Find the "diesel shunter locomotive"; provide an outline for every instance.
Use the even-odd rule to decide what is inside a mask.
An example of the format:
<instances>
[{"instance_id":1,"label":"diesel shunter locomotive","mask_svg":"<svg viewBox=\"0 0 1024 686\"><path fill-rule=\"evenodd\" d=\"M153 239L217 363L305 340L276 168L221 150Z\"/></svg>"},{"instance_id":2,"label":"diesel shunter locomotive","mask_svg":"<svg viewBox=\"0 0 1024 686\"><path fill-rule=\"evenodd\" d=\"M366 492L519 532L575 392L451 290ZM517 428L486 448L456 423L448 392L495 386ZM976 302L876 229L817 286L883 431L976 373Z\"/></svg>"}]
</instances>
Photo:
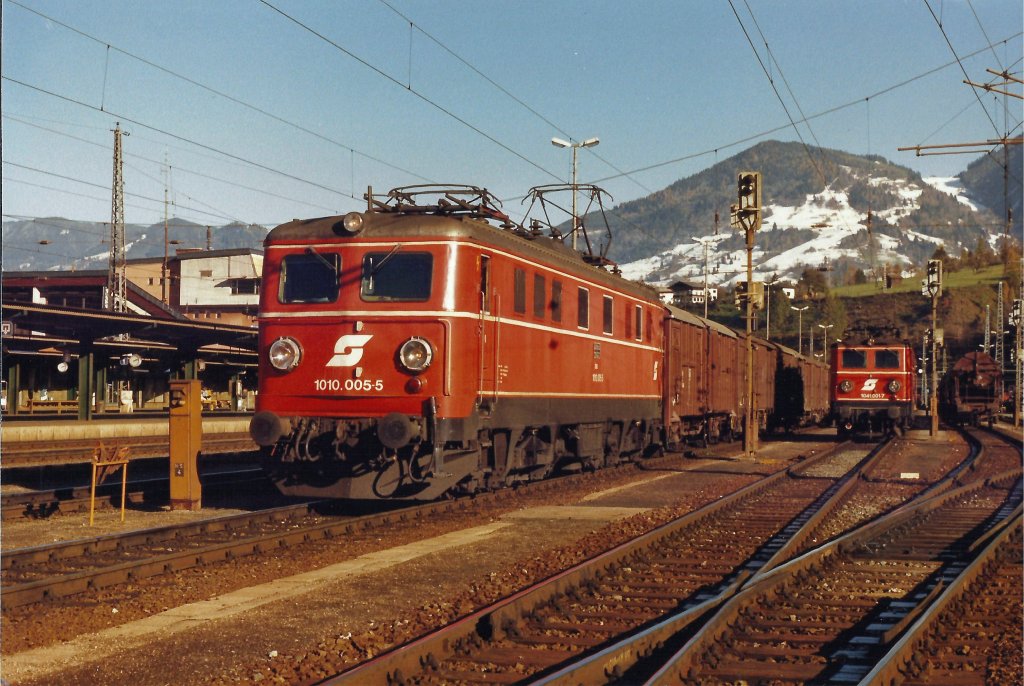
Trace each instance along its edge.
<instances>
[{"instance_id":1,"label":"diesel shunter locomotive","mask_svg":"<svg viewBox=\"0 0 1024 686\"><path fill-rule=\"evenodd\" d=\"M267 470L285 494L356 499L408 498L421 499L499 488L565 471L604 467L691 440L727 439L743 430L742 337L723 326L665 306L651 287L624 279L604 256L572 249L551 223L546 234L536 220L527 229L511 221L486 190L470 186L396 188L383 196L367 192L367 211L287 223L272 230L266 238L259 327L260 388L250 433L264 449ZM775 369L800 369L786 378L818 384L822 389L781 389L786 397L808 399L794 411L807 417L824 415L825 377L820 364L766 341L758 341L757 428L794 423L774 417Z\"/></svg>"}]
</instances>

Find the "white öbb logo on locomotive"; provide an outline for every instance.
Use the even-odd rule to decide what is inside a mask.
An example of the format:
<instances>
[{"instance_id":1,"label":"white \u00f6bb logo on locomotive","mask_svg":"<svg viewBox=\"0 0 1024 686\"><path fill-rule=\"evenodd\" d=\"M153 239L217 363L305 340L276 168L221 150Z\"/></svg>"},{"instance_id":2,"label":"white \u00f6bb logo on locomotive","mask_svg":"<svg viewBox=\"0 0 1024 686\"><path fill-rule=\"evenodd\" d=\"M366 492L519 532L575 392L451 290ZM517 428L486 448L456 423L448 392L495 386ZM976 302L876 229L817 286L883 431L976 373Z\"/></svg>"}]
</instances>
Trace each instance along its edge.
<instances>
[{"instance_id":1,"label":"white \u00f6bb logo on locomotive","mask_svg":"<svg viewBox=\"0 0 1024 686\"><path fill-rule=\"evenodd\" d=\"M861 393L860 397L863 399L880 399L885 398L885 394L877 391L877 385L879 380L875 378L868 378L864 383L861 389Z\"/></svg>"},{"instance_id":2,"label":"white \u00f6bb logo on locomotive","mask_svg":"<svg viewBox=\"0 0 1024 686\"><path fill-rule=\"evenodd\" d=\"M362 358L365 347L373 336L364 334L348 334L340 337L336 342L334 348L334 354L325 366L329 367L348 367L355 366Z\"/></svg>"}]
</instances>

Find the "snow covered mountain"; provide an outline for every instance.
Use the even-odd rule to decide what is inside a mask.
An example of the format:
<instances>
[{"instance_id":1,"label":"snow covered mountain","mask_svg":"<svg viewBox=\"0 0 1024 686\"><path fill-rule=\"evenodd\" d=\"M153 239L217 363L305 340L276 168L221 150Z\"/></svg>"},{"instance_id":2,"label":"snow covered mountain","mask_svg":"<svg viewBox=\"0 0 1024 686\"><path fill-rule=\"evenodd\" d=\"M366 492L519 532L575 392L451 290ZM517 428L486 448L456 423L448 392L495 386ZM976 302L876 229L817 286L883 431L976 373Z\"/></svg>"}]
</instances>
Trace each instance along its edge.
<instances>
[{"instance_id":1,"label":"snow covered mountain","mask_svg":"<svg viewBox=\"0 0 1024 686\"><path fill-rule=\"evenodd\" d=\"M660 235L675 233L674 245L649 251L650 256L624 262L620 267L626 277L664 286L680 279L696 284L703 280L706 244L708 280L713 285L730 285L746 279L746 251L742 234L728 227L728 206L735 202L735 172L746 169L762 171L763 227L756 235L753 256L755 280L798 279L805 268L828 270L832 283L840 283L859 268L869 275L882 272L910 274L942 244L949 255L975 248L980 238L994 246L1004 230L996 214L970 198L957 178L922 178L911 170L893 165L877 157L859 157L836 151L810 149L822 159L810 161L802 145L769 142L757 146L635 204L618 207L616 214L625 215L626 226L642 226L648 217L665 218L668 204L685 203L715 210L721 217L717 234L705 217L690 217L693 229L688 231L684 221L649 233ZM644 252L643 244L629 247L629 252Z\"/></svg>"}]
</instances>

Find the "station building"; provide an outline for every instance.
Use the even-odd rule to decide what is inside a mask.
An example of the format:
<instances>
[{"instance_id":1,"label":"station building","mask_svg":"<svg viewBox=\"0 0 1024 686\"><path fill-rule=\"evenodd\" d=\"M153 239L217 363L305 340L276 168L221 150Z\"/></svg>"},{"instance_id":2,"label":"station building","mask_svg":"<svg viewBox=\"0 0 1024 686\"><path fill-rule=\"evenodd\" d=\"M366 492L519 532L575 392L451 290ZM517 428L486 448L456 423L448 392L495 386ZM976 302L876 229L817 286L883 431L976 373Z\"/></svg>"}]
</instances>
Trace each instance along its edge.
<instances>
[{"instance_id":1,"label":"station building","mask_svg":"<svg viewBox=\"0 0 1024 686\"><path fill-rule=\"evenodd\" d=\"M124 313L116 313L104 308L108 279L107 270L6 272L2 276L3 334L3 407L5 414L40 413L76 413L84 419L103 412L167 410L167 381L173 378L199 378L203 384L204 409L251 410L256 387L256 327L263 254L252 249L206 251L189 249L174 256L127 260Z\"/></svg>"}]
</instances>

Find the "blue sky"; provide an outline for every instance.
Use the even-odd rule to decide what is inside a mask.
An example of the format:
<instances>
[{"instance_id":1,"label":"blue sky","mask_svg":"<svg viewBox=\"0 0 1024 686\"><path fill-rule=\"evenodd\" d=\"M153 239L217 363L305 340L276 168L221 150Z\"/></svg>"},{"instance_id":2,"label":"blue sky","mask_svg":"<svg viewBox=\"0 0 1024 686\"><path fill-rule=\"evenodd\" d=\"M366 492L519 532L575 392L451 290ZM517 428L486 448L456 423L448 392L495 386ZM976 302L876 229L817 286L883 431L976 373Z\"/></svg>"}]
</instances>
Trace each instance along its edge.
<instances>
[{"instance_id":1,"label":"blue sky","mask_svg":"<svg viewBox=\"0 0 1024 686\"><path fill-rule=\"evenodd\" d=\"M579 182L596 182L610 192L614 205L651 193L767 139L799 140L757 57L765 64L793 119L812 118L796 128L807 143L862 154L877 154L931 176L952 176L966 167L973 155L915 156L900 146L978 141L1021 132L1021 101L973 92L956 58L974 82L995 80L985 69L1022 71L1022 9L1020 0L784 0L512 1L308 0L2 0L3 217L56 217L109 222L113 127L119 120L124 131L126 222L147 224L162 221L164 188L168 187L172 215L215 226L234 220L271 226L286 220L359 210L368 184L377 192L409 183L460 183L488 187L517 219L525 208L519 201L530 186L570 181L571 153L551 145L550 138L601 139L599 147L579 151Z\"/></svg>"}]
</instances>

